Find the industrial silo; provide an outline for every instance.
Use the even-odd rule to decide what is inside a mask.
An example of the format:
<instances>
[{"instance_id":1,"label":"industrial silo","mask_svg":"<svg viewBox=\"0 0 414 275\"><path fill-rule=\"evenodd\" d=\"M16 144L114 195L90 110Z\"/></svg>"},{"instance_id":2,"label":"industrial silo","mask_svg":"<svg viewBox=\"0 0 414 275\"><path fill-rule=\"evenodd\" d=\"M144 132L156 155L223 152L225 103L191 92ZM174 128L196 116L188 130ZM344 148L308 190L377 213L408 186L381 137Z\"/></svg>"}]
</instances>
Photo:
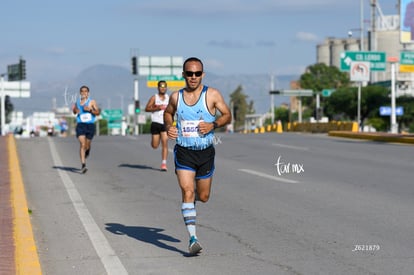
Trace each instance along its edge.
<instances>
[{"instance_id":1,"label":"industrial silo","mask_svg":"<svg viewBox=\"0 0 414 275\"><path fill-rule=\"evenodd\" d=\"M345 50L346 39L337 38L331 40L331 61L329 64L337 67L340 68L340 59L341 55Z\"/></svg>"},{"instance_id":2,"label":"industrial silo","mask_svg":"<svg viewBox=\"0 0 414 275\"><path fill-rule=\"evenodd\" d=\"M329 39L325 39L323 43L317 45L317 63L323 63L328 65L330 60L330 46Z\"/></svg>"}]
</instances>

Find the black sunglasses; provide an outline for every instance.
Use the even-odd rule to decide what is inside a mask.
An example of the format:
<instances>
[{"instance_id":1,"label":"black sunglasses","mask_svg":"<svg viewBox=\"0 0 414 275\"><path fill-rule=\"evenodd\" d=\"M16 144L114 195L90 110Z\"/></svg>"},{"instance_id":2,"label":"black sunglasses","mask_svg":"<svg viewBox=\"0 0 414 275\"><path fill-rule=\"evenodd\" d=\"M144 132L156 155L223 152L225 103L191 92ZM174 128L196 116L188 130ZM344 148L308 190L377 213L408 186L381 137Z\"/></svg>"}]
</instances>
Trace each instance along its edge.
<instances>
[{"instance_id":1,"label":"black sunglasses","mask_svg":"<svg viewBox=\"0 0 414 275\"><path fill-rule=\"evenodd\" d=\"M185 75L188 77L192 77L194 74L196 77L200 77L203 73L202 71L198 71L194 72L190 71L185 71Z\"/></svg>"}]
</instances>

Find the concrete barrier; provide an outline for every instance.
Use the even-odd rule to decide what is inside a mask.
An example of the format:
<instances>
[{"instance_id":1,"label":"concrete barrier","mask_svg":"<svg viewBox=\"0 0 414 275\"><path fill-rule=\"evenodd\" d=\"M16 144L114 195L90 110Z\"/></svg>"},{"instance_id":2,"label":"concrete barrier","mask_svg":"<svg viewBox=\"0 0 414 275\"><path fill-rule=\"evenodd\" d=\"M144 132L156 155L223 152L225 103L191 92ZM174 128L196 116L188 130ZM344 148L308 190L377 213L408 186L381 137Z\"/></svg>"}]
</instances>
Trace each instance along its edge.
<instances>
[{"instance_id":1,"label":"concrete barrier","mask_svg":"<svg viewBox=\"0 0 414 275\"><path fill-rule=\"evenodd\" d=\"M331 121L333 122L321 123L315 123L305 122L301 123L297 122L293 122L292 124L288 123L288 131L296 132L300 132L323 133L327 133L330 131L344 131L357 132L358 130L358 126L356 122L343 122Z\"/></svg>"},{"instance_id":2,"label":"concrete barrier","mask_svg":"<svg viewBox=\"0 0 414 275\"><path fill-rule=\"evenodd\" d=\"M379 132L371 133L363 132L341 131L331 131L327 134L330 136L358 139L375 141L382 142L400 143L409 144L414 144L414 135L399 134L395 134Z\"/></svg>"}]
</instances>

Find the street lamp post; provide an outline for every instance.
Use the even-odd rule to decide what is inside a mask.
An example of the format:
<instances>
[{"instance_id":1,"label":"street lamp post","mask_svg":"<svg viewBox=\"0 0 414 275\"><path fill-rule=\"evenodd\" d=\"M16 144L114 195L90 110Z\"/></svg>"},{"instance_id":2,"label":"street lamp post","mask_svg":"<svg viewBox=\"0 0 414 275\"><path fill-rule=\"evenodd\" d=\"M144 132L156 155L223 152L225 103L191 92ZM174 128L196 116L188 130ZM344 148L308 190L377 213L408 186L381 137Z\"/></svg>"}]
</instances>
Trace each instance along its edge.
<instances>
[{"instance_id":1,"label":"street lamp post","mask_svg":"<svg viewBox=\"0 0 414 275\"><path fill-rule=\"evenodd\" d=\"M134 79L134 102L140 101L139 100L139 84L138 79L136 76ZM135 135L139 135L140 130L139 132L138 115L140 114L136 114L134 111L134 119L135 131Z\"/></svg>"},{"instance_id":2,"label":"street lamp post","mask_svg":"<svg viewBox=\"0 0 414 275\"><path fill-rule=\"evenodd\" d=\"M360 33L360 40L359 51L363 52L364 48L364 33L363 4L363 0L360 0L360 28L358 29L352 29L348 31L348 36L352 38L353 33L352 32L353 30L361 32ZM357 109L357 115L358 131L361 131L361 95L362 83L360 80L358 83L358 90Z\"/></svg>"},{"instance_id":3,"label":"street lamp post","mask_svg":"<svg viewBox=\"0 0 414 275\"><path fill-rule=\"evenodd\" d=\"M348 32L348 37L351 38L353 34L353 31L359 31L360 33L359 50L361 53L364 49L364 32L363 5L363 0L360 0L360 28L350 29ZM361 126L362 125L361 120L361 96L362 82L358 80L358 88L357 111L357 115L358 131L362 131Z\"/></svg>"},{"instance_id":4,"label":"street lamp post","mask_svg":"<svg viewBox=\"0 0 414 275\"><path fill-rule=\"evenodd\" d=\"M134 133L135 135L139 135L140 130L139 132L138 115L139 115L136 111L137 105L136 107L137 102L139 105L139 84L138 80L139 72L139 60L138 49L131 49L132 70L132 75L134 76L133 85L134 95L133 97L135 109L134 110L134 116L133 114L134 120Z\"/></svg>"},{"instance_id":5,"label":"street lamp post","mask_svg":"<svg viewBox=\"0 0 414 275\"><path fill-rule=\"evenodd\" d=\"M391 119L390 117L391 121L390 120L391 126L391 133L395 134L398 133L398 125L396 121L396 96L395 85L396 63L398 62L398 58L396 57L389 57L388 60L391 64Z\"/></svg>"},{"instance_id":6,"label":"street lamp post","mask_svg":"<svg viewBox=\"0 0 414 275\"><path fill-rule=\"evenodd\" d=\"M364 37L363 18L363 0L360 0L360 44L360 51L363 51L364 47ZM358 130L361 131L361 96L362 82L360 81L358 85L358 109L357 116L358 126Z\"/></svg>"},{"instance_id":7,"label":"street lamp post","mask_svg":"<svg viewBox=\"0 0 414 275\"><path fill-rule=\"evenodd\" d=\"M357 115L358 131L362 130L361 129L361 95L362 83L360 80L358 83L358 90L357 109ZM360 36L359 51L363 51L364 46L364 42L363 40L364 38L363 33L363 29L362 20L361 22L361 26L360 28L350 29L348 32L348 37L351 38L353 34L353 31L358 31L360 32ZM361 16L362 14L362 2L361 0Z\"/></svg>"},{"instance_id":8,"label":"street lamp post","mask_svg":"<svg viewBox=\"0 0 414 275\"><path fill-rule=\"evenodd\" d=\"M364 49L364 42L363 44L364 38L364 23L363 6L363 0L360 0L360 32L360 51L363 51Z\"/></svg>"}]
</instances>

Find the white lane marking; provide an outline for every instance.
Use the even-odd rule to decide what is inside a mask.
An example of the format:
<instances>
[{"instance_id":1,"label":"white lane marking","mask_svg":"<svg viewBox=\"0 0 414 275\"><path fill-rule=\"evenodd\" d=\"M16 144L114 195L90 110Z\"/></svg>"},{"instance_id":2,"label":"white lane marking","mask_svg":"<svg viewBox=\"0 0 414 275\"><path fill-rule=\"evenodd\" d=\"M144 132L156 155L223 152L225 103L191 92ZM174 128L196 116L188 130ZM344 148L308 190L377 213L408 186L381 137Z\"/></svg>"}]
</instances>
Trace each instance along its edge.
<instances>
[{"instance_id":1,"label":"white lane marking","mask_svg":"<svg viewBox=\"0 0 414 275\"><path fill-rule=\"evenodd\" d=\"M99 228L86 206L72 181L66 171L58 169L59 176L60 176L79 218L85 229L102 263L108 274L114 275L123 274L129 274L117 256L102 232ZM59 167L63 166L52 138L48 138L52 157L53 159L54 165Z\"/></svg>"},{"instance_id":2,"label":"white lane marking","mask_svg":"<svg viewBox=\"0 0 414 275\"><path fill-rule=\"evenodd\" d=\"M298 183L298 181L292 180L287 179L279 177L273 175L269 175L264 173L259 172L248 169L237 169L240 171L250 174L265 178L277 181L288 183Z\"/></svg>"},{"instance_id":3,"label":"white lane marking","mask_svg":"<svg viewBox=\"0 0 414 275\"><path fill-rule=\"evenodd\" d=\"M298 150L308 151L310 149L307 147L301 147L289 145L282 144L272 143L272 146L274 146L286 148Z\"/></svg>"}]
</instances>

